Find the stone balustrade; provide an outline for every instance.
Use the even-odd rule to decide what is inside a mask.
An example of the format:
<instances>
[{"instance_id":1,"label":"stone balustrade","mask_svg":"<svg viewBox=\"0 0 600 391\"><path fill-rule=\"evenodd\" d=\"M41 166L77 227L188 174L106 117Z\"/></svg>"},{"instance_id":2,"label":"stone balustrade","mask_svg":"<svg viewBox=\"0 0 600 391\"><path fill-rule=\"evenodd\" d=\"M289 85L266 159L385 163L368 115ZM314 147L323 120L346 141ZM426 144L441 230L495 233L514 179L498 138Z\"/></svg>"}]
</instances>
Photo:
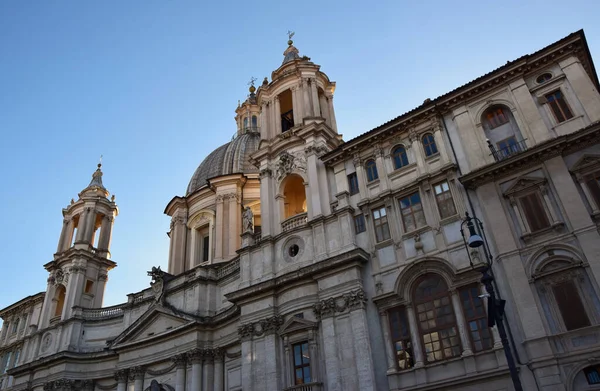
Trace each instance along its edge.
<instances>
[{"instance_id":1,"label":"stone balustrade","mask_svg":"<svg viewBox=\"0 0 600 391\"><path fill-rule=\"evenodd\" d=\"M102 308L92 309L88 309L86 308L82 309L81 314L82 318L86 320L101 320L114 318L118 317L123 316L124 312L124 305L123 304L115 306Z\"/></svg>"},{"instance_id":2,"label":"stone balustrade","mask_svg":"<svg viewBox=\"0 0 600 391\"><path fill-rule=\"evenodd\" d=\"M321 391L322 389L322 383L314 382L310 383L302 384L292 386L284 389L284 391Z\"/></svg>"},{"instance_id":3,"label":"stone balustrade","mask_svg":"<svg viewBox=\"0 0 600 391\"><path fill-rule=\"evenodd\" d=\"M237 259L230 262L226 265L222 267L217 270L217 278L221 278L227 276L240 270L240 266L239 259Z\"/></svg>"},{"instance_id":4,"label":"stone balustrade","mask_svg":"<svg viewBox=\"0 0 600 391\"><path fill-rule=\"evenodd\" d=\"M291 217L285 220L281 223L282 227L282 231L285 232L293 229L299 227L303 226L307 224L307 213L303 213Z\"/></svg>"}]
</instances>

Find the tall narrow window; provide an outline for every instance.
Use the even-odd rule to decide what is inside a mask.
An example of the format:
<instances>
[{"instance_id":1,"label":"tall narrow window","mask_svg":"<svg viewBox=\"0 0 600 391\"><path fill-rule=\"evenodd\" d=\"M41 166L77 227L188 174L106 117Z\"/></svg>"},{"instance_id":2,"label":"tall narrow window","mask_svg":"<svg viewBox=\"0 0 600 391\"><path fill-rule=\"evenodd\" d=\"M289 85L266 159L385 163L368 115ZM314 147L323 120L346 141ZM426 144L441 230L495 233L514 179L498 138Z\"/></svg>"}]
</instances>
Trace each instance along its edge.
<instances>
[{"instance_id":1,"label":"tall narrow window","mask_svg":"<svg viewBox=\"0 0 600 391\"><path fill-rule=\"evenodd\" d=\"M12 328L12 333L16 333L18 331L18 327L20 322L20 319L18 319L13 323Z\"/></svg>"},{"instance_id":2,"label":"tall narrow window","mask_svg":"<svg viewBox=\"0 0 600 391\"><path fill-rule=\"evenodd\" d=\"M380 208L373 211L373 216L375 233L376 241L379 242L390 239L390 235L389 226L387 218L385 206Z\"/></svg>"},{"instance_id":3,"label":"tall narrow window","mask_svg":"<svg viewBox=\"0 0 600 391\"><path fill-rule=\"evenodd\" d=\"M446 284L440 276L433 274L429 274L422 278L416 286L414 290L414 303L425 356L427 362L433 362L459 356L461 351L460 339L457 330L455 316L450 298L450 294Z\"/></svg>"},{"instance_id":4,"label":"tall narrow window","mask_svg":"<svg viewBox=\"0 0 600 391\"><path fill-rule=\"evenodd\" d=\"M600 384L600 366L596 365L592 366L584 369L584 373L586 377L588 384L592 385L599 384Z\"/></svg>"},{"instance_id":5,"label":"tall narrow window","mask_svg":"<svg viewBox=\"0 0 600 391\"><path fill-rule=\"evenodd\" d=\"M561 91L557 90L545 96L548 103L558 123L563 122L573 117L573 115Z\"/></svg>"},{"instance_id":6,"label":"tall narrow window","mask_svg":"<svg viewBox=\"0 0 600 391\"><path fill-rule=\"evenodd\" d=\"M395 359L398 369L402 370L412 368L414 364L412 344L410 338L410 330L405 308L395 308L388 311L388 314L392 341L395 353Z\"/></svg>"},{"instance_id":7,"label":"tall narrow window","mask_svg":"<svg viewBox=\"0 0 600 391\"><path fill-rule=\"evenodd\" d=\"M21 351L19 350L18 349L15 353L14 362L12 366L13 367L19 366L18 365Z\"/></svg>"},{"instance_id":8,"label":"tall narrow window","mask_svg":"<svg viewBox=\"0 0 600 391\"><path fill-rule=\"evenodd\" d=\"M243 128L245 131L248 127L248 119L249 118L245 117L243 119Z\"/></svg>"},{"instance_id":9,"label":"tall narrow window","mask_svg":"<svg viewBox=\"0 0 600 391\"><path fill-rule=\"evenodd\" d=\"M586 184L595 202L597 207L600 208L600 171L598 171L593 173L586 176L585 181Z\"/></svg>"},{"instance_id":10,"label":"tall narrow window","mask_svg":"<svg viewBox=\"0 0 600 391\"><path fill-rule=\"evenodd\" d=\"M367 180L370 182L378 179L378 173L376 163L374 160L369 160L365 163L365 167L367 175Z\"/></svg>"},{"instance_id":11,"label":"tall narrow window","mask_svg":"<svg viewBox=\"0 0 600 391\"><path fill-rule=\"evenodd\" d=\"M434 189L439 212L440 214L440 218L443 219L456 215L456 210L455 205L453 201L452 195L447 180L434 186Z\"/></svg>"},{"instance_id":12,"label":"tall narrow window","mask_svg":"<svg viewBox=\"0 0 600 391\"><path fill-rule=\"evenodd\" d=\"M414 231L415 230L426 225L426 220L420 198L419 191L402 198L399 201L401 211L404 230L406 232Z\"/></svg>"},{"instance_id":13,"label":"tall narrow window","mask_svg":"<svg viewBox=\"0 0 600 391\"><path fill-rule=\"evenodd\" d=\"M280 107L281 129L282 132L285 132L289 130L294 127L293 103L292 99L293 99L292 95L291 90L287 89L278 96Z\"/></svg>"},{"instance_id":14,"label":"tall narrow window","mask_svg":"<svg viewBox=\"0 0 600 391\"><path fill-rule=\"evenodd\" d=\"M252 120L251 124L253 129L256 129L258 126L258 119L256 115L254 115L252 116Z\"/></svg>"},{"instance_id":15,"label":"tall narrow window","mask_svg":"<svg viewBox=\"0 0 600 391\"><path fill-rule=\"evenodd\" d=\"M584 327L590 326L590 322L582 302L577 288L572 280L569 280L553 286L552 290L561 314L564 323L567 330L572 330Z\"/></svg>"},{"instance_id":16,"label":"tall narrow window","mask_svg":"<svg viewBox=\"0 0 600 391\"><path fill-rule=\"evenodd\" d=\"M522 208L524 214L532 233L549 227L550 225L549 221L542 203L543 202L537 192L533 192L519 198Z\"/></svg>"},{"instance_id":17,"label":"tall narrow window","mask_svg":"<svg viewBox=\"0 0 600 391\"><path fill-rule=\"evenodd\" d=\"M64 286L60 285L56 288L55 298L56 304L54 316L61 316L63 310L66 292L66 290Z\"/></svg>"},{"instance_id":18,"label":"tall narrow window","mask_svg":"<svg viewBox=\"0 0 600 391\"><path fill-rule=\"evenodd\" d=\"M359 187L358 183L357 174L356 173L352 173L347 176L348 180L349 190L350 195L358 194L359 192Z\"/></svg>"},{"instance_id":19,"label":"tall narrow window","mask_svg":"<svg viewBox=\"0 0 600 391\"><path fill-rule=\"evenodd\" d=\"M427 157L434 155L438 153L437 145L436 145L434 137L432 134L429 133L424 135L422 141L424 150Z\"/></svg>"},{"instance_id":20,"label":"tall narrow window","mask_svg":"<svg viewBox=\"0 0 600 391\"><path fill-rule=\"evenodd\" d=\"M94 282L93 281L88 279L89 280L86 280L85 286L84 293L89 294L91 294L93 289Z\"/></svg>"},{"instance_id":21,"label":"tall narrow window","mask_svg":"<svg viewBox=\"0 0 600 391\"><path fill-rule=\"evenodd\" d=\"M491 349L493 345L491 334L487 324L487 316L482 299L479 296L479 290L477 286L472 286L470 287L462 288L459 293L465 318L473 349L476 352L484 350Z\"/></svg>"},{"instance_id":22,"label":"tall narrow window","mask_svg":"<svg viewBox=\"0 0 600 391\"><path fill-rule=\"evenodd\" d=\"M355 235L366 231L365 219L363 214L359 214L361 215L354 216L355 231Z\"/></svg>"},{"instance_id":23,"label":"tall narrow window","mask_svg":"<svg viewBox=\"0 0 600 391\"><path fill-rule=\"evenodd\" d=\"M398 169L407 165L408 165L408 159L406 150L403 146L399 146L394 149L392 153L393 161L395 170L396 169Z\"/></svg>"},{"instance_id":24,"label":"tall narrow window","mask_svg":"<svg viewBox=\"0 0 600 391\"><path fill-rule=\"evenodd\" d=\"M303 342L292 345L293 354L294 372L294 379L295 385L311 383L310 356L308 342Z\"/></svg>"},{"instance_id":25,"label":"tall narrow window","mask_svg":"<svg viewBox=\"0 0 600 391\"><path fill-rule=\"evenodd\" d=\"M2 370L2 373L5 373L10 367L10 363L12 354L13 353L9 351L9 352L5 354L4 359Z\"/></svg>"},{"instance_id":26,"label":"tall narrow window","mask_svg":"<svg viewBox=\"0 0 600 391\"><path fill-rule=\"evenodd\" d=\"M209 260L209 255L210 237L207 235L203 237L202 250L202 258L203 262L205 262Z\"/></svg>"}]
</instances>

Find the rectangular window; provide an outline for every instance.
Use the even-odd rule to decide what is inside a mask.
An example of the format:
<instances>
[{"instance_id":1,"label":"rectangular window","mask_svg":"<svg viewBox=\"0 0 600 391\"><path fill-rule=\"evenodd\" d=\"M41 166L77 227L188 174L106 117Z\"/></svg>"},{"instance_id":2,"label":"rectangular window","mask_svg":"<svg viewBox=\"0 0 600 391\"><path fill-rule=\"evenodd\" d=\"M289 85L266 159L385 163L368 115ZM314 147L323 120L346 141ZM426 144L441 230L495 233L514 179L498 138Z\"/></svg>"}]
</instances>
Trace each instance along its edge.
<instances>
[{"instance_id":1,"label":"rectangular window","mask_svg":"<svg viewBox=\"0 0 600 391\"><path fill-rule=\"evenodd\" d=\"M420 197L419 192L416 192L399 200L403 224L405 232L413 231L426 225L426 221Z\"/></svg>"},{"instance_id":2,"label":"rectangular window","mask_svg":"<svg viewBox=\"0 0 600 391\"><path fill-rule=\"evenodd\" d=\"M563 122L573 117L573 115L566 102L560 90L558 90L546 95L545 97L558 123Z\"/></svg>"},{"instance_id":3,"label":"rectangular window","mask_svg":"<svg viewBox=\"0 0 600 391\"><path fill-rule=\"evenodd\" d=\"M447 180L434 186L435 195L441 219L456 215L456 210L451 193Z\"/></svg>"},{"instance_id":4,"label":"rectangular window","mask_svg":"<svg viewBox=\"0 0 600 391\"><path fill-rule=\"evenodd\" d=\"M359 215L355 216L354 215L355 233L356 234L358 234L366 231L365 221L363 213Z\"/></svg>"},{"instance_id":5,"label":"rectangular window","mask_svg":"<svg viewBox=\"0 0 600 391\"><path fill-rule=\"evenodd\" d=\"M86 280L85 289L84 288L84 293L88 294L92 293L93 284L94 284L92 280Z\"/></svg>"},{"instance_id":6,"label":"rectangular window","mask_svg":"<svg viewBox=\"0 0 600 391\"><path fill-rule=\"evenodd\" d=\"M402 370L412 368L414 364L413 359L413 352L410 337L410 330L405 308L395 308L388 311L391 338L395 355L395 359L398 369Z\"/></svg>"},{"instance_id":7,"label":"rectangular window","mask_svg":"<svg viewBox=\"0 0 600 391\"><path fill-rule=\"evenodd\" d=\"M491 349L493 345L490 329L488 328L487 321L487 315L485 310L483 301L479 296L480 292L478 286L464 287L458 292L461 300L464 315L474 352L478 352L484 350Z\"/></svg>"},{"instance_id":8,"label":"rectangular window","mask_svg":"<svg viewBox=\"0 0 600 391\"><path fill-rule=\"evenodd\" d=\"M202 258L204 262L208 261L209 259L209 247L210 239L208 235L207 235L203 237L202 247L203 245L202 252Z\"/></svg>"},{"instance_id":9,"label":"rectangular window","mask_svg":"<svg viewBox=\"0 0 600 391\"><path fill-rule=\"evenodd\" d=\"M550 227L550 223L547 216L540 197L538 193L536 192L525 195L519 198L524 214L530 228L531 232L534 232Z\"/></svg>"},{"instance_id":10,"label":"rectangular window","mask_svg":"<svg viewBox=\"0 0 600 391\"><path fill-rule=\"evenodd\" d=\"M379 242L390 239L390 234L386 211L385 207L382 207L373 211L374 225L375 231L376 241Z\"/></svg>"},{"instance_id":11,"label":"rectangular window","mask_svg":"<svg viewBox=\"0 0 600 391\"><path fill-rule=\"evenodd\" d=\"M588 188L596 204L596 208L600 208L600 170L587 176L585 180Z\"/></svg>"},{"instance_id":12,"label":"rectangular window","mask_svg":"<svg viewBox=\"0 0 600 391\"><path fill-rule=\"evenodd\" d=\"M358 194L359 192L359 187L358 183L357 174L356 173L352 173L347 176L348 180L349 190L350 195Z\"/></svg>"},{"instance_id":13,"label":"rectangular window","mask_svg":"<svg viewBox=\"0 0 600 391\"><path fill-rule=\"evenodd\" d=\"M311 383L310 358L308 342L302 342L292 345L293 354L294 372L295 385Z\"/></svg>"},{"instance_id":14,"label":"rectangular window","mask_svg":"<svg viewBox=\"0 0 600 391\"><path fill-rule=\"evenodd\" d=\"M564 323L567 330L572 330L584 327L590 326L590 322L585 310L578 291L573 281L567 281L558 285L554 285L552 288L553 293L559 308Z\"/></svg>"},{"instance_id":15,"label":"rectangular window","mask_svg":"<svg viewBox=\"0 0 600 391\"><path fill-rule=\"evenodd\" d=\"M9 352L5 354L2 368L2 373L5 373L9 368L10 363L12 354L12 352Z\"/></svg>"},{"instance_id":16,"label":"rectangular window","mask_svg":"<svg viewBox=\"0 0 600 391\"><path fill-rule=\"evenodd\" d=\"M12 367L14 367L18 366L20 354L20 350L17 350L15 353L14 363L13 363Z\"/></svg>"},{"instance_id":17,"label":"rectangular window","mask_svg":"<svg viewBox=\"0 0 600 391\"><path fill-rule=\"evenodd\" d=\"M594 367L589 367L585 369L584 370L588 384L592 385L595 384L600 384L600 373L598 369L598 366L592 366Z\"/></svg>"}]
</instances>

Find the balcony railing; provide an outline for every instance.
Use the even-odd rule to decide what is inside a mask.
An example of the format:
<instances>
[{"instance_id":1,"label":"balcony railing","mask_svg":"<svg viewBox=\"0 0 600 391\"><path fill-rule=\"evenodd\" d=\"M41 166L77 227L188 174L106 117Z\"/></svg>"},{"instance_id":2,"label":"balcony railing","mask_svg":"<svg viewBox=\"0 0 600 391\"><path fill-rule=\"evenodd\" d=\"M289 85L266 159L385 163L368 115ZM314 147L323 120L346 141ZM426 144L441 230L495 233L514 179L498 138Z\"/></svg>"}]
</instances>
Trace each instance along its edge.
<instances>
[{"instance_id":1,"label":"balcony railing","mask_svg":"<svg viewBox=\"0 0 600 391\"><path fill-rule=\"evenodd\" d=\"M282 230L283 232L299 227L303 226L307 224L307 213L303 213L291 217L285 220L281 223L282 225Z\"/></svg>"},{"instance_id":2,"label":"balcony railing","mask_svg":"<svg viewBox=\"0 0 600 391\"><path fill-rule=\"evenodd\" d=\"M487 140L489 149L490 149L492 155L497 162L504 160L519 153L523 152L527 150L527 146L525 142L527 140L523 140L499 149L494 146L493 145L490 140Z\"/></svg>"},{"instance_id":3,"label":"balcony railing","mask_svg":"<svg viewBox=\"0 0 600 391\"><path fill-rule=\"evenodd\" d=\"M316 382L311 382L313 383L302 384L289 387L284 389L284 391L321 391L322 389L322 383Z\"/></svg>"},{"instance_id":4,"label":"balcony railing","mask_svg":"<svg viewBox=\"0 0 600 391\"><path fill-rule=\"evenodd\" d=\"M90 320L108 319L122 316L124 312L123 309L123 305L119 305L115 306L95 309L82 309L82 315L83 319Z\"/></svg>"}]
</instances>

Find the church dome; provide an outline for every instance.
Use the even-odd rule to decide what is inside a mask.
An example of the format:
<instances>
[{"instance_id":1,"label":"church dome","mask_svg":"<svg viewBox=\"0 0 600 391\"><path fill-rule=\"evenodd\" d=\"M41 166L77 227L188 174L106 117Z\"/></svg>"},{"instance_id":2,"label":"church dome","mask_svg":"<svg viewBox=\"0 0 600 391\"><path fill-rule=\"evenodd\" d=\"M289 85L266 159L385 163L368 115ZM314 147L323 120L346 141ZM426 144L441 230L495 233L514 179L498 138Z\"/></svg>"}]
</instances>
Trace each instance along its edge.
<instances>
[{"instance_id":1,"label":"church dome","mask_svg":"<svg viewBox=\"0 0 600 391\"><path fill-rule=\"evenodd\" d=\"M219 147L209 154L201 163L195 171L189 183L186 194L188 195L207 185L207 180L219 176L240 173L247 173L258 172L258 169L249 162L249 156L257 150L260 142L260 132L251 131L236 136L232 141Z\"/></svg>"}]
</instances>

